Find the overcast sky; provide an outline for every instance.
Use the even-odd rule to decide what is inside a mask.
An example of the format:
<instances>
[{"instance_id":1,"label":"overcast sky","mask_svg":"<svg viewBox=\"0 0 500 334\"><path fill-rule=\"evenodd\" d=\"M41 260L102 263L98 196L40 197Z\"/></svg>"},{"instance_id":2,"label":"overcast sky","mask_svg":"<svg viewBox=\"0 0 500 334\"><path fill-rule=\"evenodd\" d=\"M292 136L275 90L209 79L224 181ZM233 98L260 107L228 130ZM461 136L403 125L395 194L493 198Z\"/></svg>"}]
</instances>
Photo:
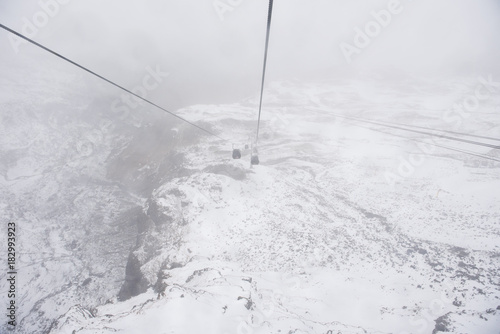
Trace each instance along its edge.
<instances>
[{"instance_id":1,"label":"overcast sky","mask_svg":"<svg viewBox=\"0 0 500 334\"><path fill-rule=\"evenodd\" d=\"M35 40L128 87L132 87L142 81L147 66L160 68L170 74L161 92L155 92L155 98L167 107L177 107L194 103L234 102L243 97L257 95L259 90L268 0L144 0L140 1L120 0L22 0L0 0L0 22L18 31L29 32ZM311 80L332 78L341 73L355 73L368 70L401 71L424 74L452 73L457 72L472 74L499 73L500 45L500 0L403 0L396 2L389 0L275 0L268 69L269 81L294 78ZM18 45L6 32L0 32L0 59L21 67L28 62L44 63L47 55L27 44ZM359 36L359 30L366 34L368 27L372 36ZM368 46L356 47L356 39L362 42ZM378 23L373 11L380 14Z\"/></svg>"}]
</instances>

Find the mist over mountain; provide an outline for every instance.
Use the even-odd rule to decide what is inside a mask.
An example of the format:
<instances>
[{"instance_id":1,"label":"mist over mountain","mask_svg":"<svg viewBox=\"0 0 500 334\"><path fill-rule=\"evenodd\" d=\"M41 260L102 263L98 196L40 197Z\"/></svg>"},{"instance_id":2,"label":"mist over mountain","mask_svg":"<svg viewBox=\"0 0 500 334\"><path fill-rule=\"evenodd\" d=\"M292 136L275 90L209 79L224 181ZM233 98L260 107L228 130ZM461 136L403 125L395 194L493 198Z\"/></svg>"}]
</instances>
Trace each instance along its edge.
<instances>
[{"instance_id":1,"label":"mist over mountain","mask_svg":"<svg viewBox=\"0 0 500 334\"><path fill-rule=\"evenodd\" d=\"M168 110L161 110L2 30L0 35L0 221L16 223L16 333L396 333L496 333L500 327L498 275L499 261L499 208L500 68L500 6L498 1L438 0L365 1L275 0L258 149L261 165L251 166L257 121L268 1L229 0L141 1L0 0L0 22ZM0 270L1 303L8 304L7 268ZM1 254L7 259L7 228L0 233ZM0 324L0 332L12 329L4 316ZM234 148L241 149L242 159L231 159Z\"/></svg>"},{"instance_id":2,"label":"mist over mountain","mask_svg":"<svg viewBox=\"0 0 500 334\"><path fill-rule=\"evenodd\" d=\"M160 68L171 75L160 91L154 91L151 96L166 107L173 109L199 103L235 102L258 92L260 80L267 5L266 1L235 1L223 7L224 1L106 1L24 1L20 3L2 0L1 21L16 30L32 32L35 39L74 60L128 87L133 87L139 83L147 66ZM459 72L469 74L499 70L497 60L500 55L500 46L496 33L500 28L498 1L488 0L474 3L465 0L419 1L316 1L294 0L277 2L275 6L268 77L270 81L288 79L325 79L367 71L401 72L433 75ZM396 14L391 14L377 34L376 27L369 44L353 57L354 61L348 64L340 47L341 43L354 44L357 28L364 32L375 19L373 13L387 12L392 3L396 3ZM45 57L25 43L17 46L6 34L0 42L4 51L0 57L18 59L20 55L35 52L30 58L39 61ZM44 22L38 13L49 12L51 7L54 14Z\"/></svg>"}]
</instances>

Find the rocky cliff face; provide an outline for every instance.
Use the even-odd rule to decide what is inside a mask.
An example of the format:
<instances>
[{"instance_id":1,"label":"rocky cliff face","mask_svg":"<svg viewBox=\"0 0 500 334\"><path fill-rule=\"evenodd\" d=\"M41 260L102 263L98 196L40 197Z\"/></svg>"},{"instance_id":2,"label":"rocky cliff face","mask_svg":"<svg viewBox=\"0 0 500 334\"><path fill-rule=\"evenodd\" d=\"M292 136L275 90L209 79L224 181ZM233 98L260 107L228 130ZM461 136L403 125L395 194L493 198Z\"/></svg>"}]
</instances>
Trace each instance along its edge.
<instances>
[{"instance_id":1,"label":"rocky cliff face","mask_svg":"<svg viewBox=\"0 0 500 334\"><path fill-rule=\"evenodd\" d=\"M9 84L10 94L2 96L0 101L1 119L0 174L1 220L16 222L19 233L18 266L19 270L18 295L18 333L45 333L56 318L76 303L90 309L116 297L122 286L126 274L134 267L125 265L143 227L140 222L146 220L143 210L144 202L158 185L182 171L183 156L175 151L174 147L181 147L195 138L196 134L177 126L175 122L161 114L153 114L145 107L138 108L135 115L130 117L113 111L114 96L87 85L81 76L66 73L56 66L53 73L33 71L21 90ZM19 76L13 67L10 72L2 74L3 80Z\"/></svg>"}]
</instances>

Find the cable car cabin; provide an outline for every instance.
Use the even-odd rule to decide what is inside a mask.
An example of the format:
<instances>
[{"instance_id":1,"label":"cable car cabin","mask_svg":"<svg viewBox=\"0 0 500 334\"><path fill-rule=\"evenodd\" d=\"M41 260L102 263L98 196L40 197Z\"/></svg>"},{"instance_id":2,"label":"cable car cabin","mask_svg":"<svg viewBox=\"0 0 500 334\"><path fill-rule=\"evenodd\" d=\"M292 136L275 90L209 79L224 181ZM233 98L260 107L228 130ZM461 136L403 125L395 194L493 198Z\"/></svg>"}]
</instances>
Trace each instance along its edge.
<instances>
[{"instance_id":1,"label":"cable car cabin","mask_svg":"<svg viewBox=\"0 0 500 334\"><path fill-rule=\"evenodd\" d=\"M241 159L241 151L238 149L233 149L232 158L235 159Z\"/></svg>"},{"instance_id":2,"label":"cable car cabin","mask_svg":"<svg viewBox=\"0 0 500 334\"><path fill-rule=\"evenodd\" d=\"M259 159L257 155L252 155L251 160L251 165L259 165L260 161L259 163Z\"/></svg>"}]
</instances>

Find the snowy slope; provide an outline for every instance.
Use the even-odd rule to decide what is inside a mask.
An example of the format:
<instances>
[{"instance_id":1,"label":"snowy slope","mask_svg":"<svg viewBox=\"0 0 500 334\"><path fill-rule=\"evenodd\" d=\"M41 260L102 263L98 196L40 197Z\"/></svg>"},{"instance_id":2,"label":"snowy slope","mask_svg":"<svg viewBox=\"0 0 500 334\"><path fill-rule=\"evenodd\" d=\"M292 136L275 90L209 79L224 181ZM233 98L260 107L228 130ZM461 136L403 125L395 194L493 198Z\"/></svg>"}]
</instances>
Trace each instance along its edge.
<instances>
[{"instance_id":1,"label":"snowy slope","mask_svg":"<svg viewBox=\"0 0 500 334\"><path fill-rule=\"evenodd\" d=\"M417 144L394 134L424 141L424 135L403 133L374 126L375 131L335 116L341 114L455 130L440 112L475 90L476 79L453 78L449 80L412 81L365 79L311 84L295 83L275 83L266 95L263 131L260 146L261 165L250 168L248 150L241 161L230 160L230 144L206 137L180 150L184 157L180 172L158 185L143 204L141 217L137 220L139 235L127 263L125 279L119 298L92 309L76 305L54 323L49 333L317 333L497 333L500 326L500 285L499 163L436 146L429 154L421 152ZM253 130L256 100L250 100L234 105L199 105L182 110L182 115L201 124L210 124L225 137L244 144ZM481 105L481 112L464 120L459 131L499 137L499 100L497 94ZM494 156L493 150L450 142L440 137L438 144ZM423 158L408 171L401 173L401 161L417 157Z\"/></svg>"},{"instance_id":2,"label":"snowy slope","mask_svg":"<svg viewBox=\"0 0 500 334\"><path fill-rule=\"evenodd\" d=\"M170 120L149 114L144 106L135 111L141 116L126 117L113 111L111 107L116 94L55 61L44 63L42 58L40 62L47 70L35 68L40 64L28 63L2 67L0 102L0 208L0 218L3 222L14 221L17 228L17 262L18 276L16 301L18 306L16 333L46 333L55 319L77 303L90 309L117 295L123 283L126 263L130 250L135 244L137 233L137 221L142 215L142 206L152 190L169 175L175 175L175 164L183 158L171 149L175 145L182 147L182 140L172 138L171 127L177 125ZM6 271L2 271L0 287L3 303L7 297ZM6 238L2 237L0 243L2 253L6 259Z\"/></svg>"}]
</instances>

